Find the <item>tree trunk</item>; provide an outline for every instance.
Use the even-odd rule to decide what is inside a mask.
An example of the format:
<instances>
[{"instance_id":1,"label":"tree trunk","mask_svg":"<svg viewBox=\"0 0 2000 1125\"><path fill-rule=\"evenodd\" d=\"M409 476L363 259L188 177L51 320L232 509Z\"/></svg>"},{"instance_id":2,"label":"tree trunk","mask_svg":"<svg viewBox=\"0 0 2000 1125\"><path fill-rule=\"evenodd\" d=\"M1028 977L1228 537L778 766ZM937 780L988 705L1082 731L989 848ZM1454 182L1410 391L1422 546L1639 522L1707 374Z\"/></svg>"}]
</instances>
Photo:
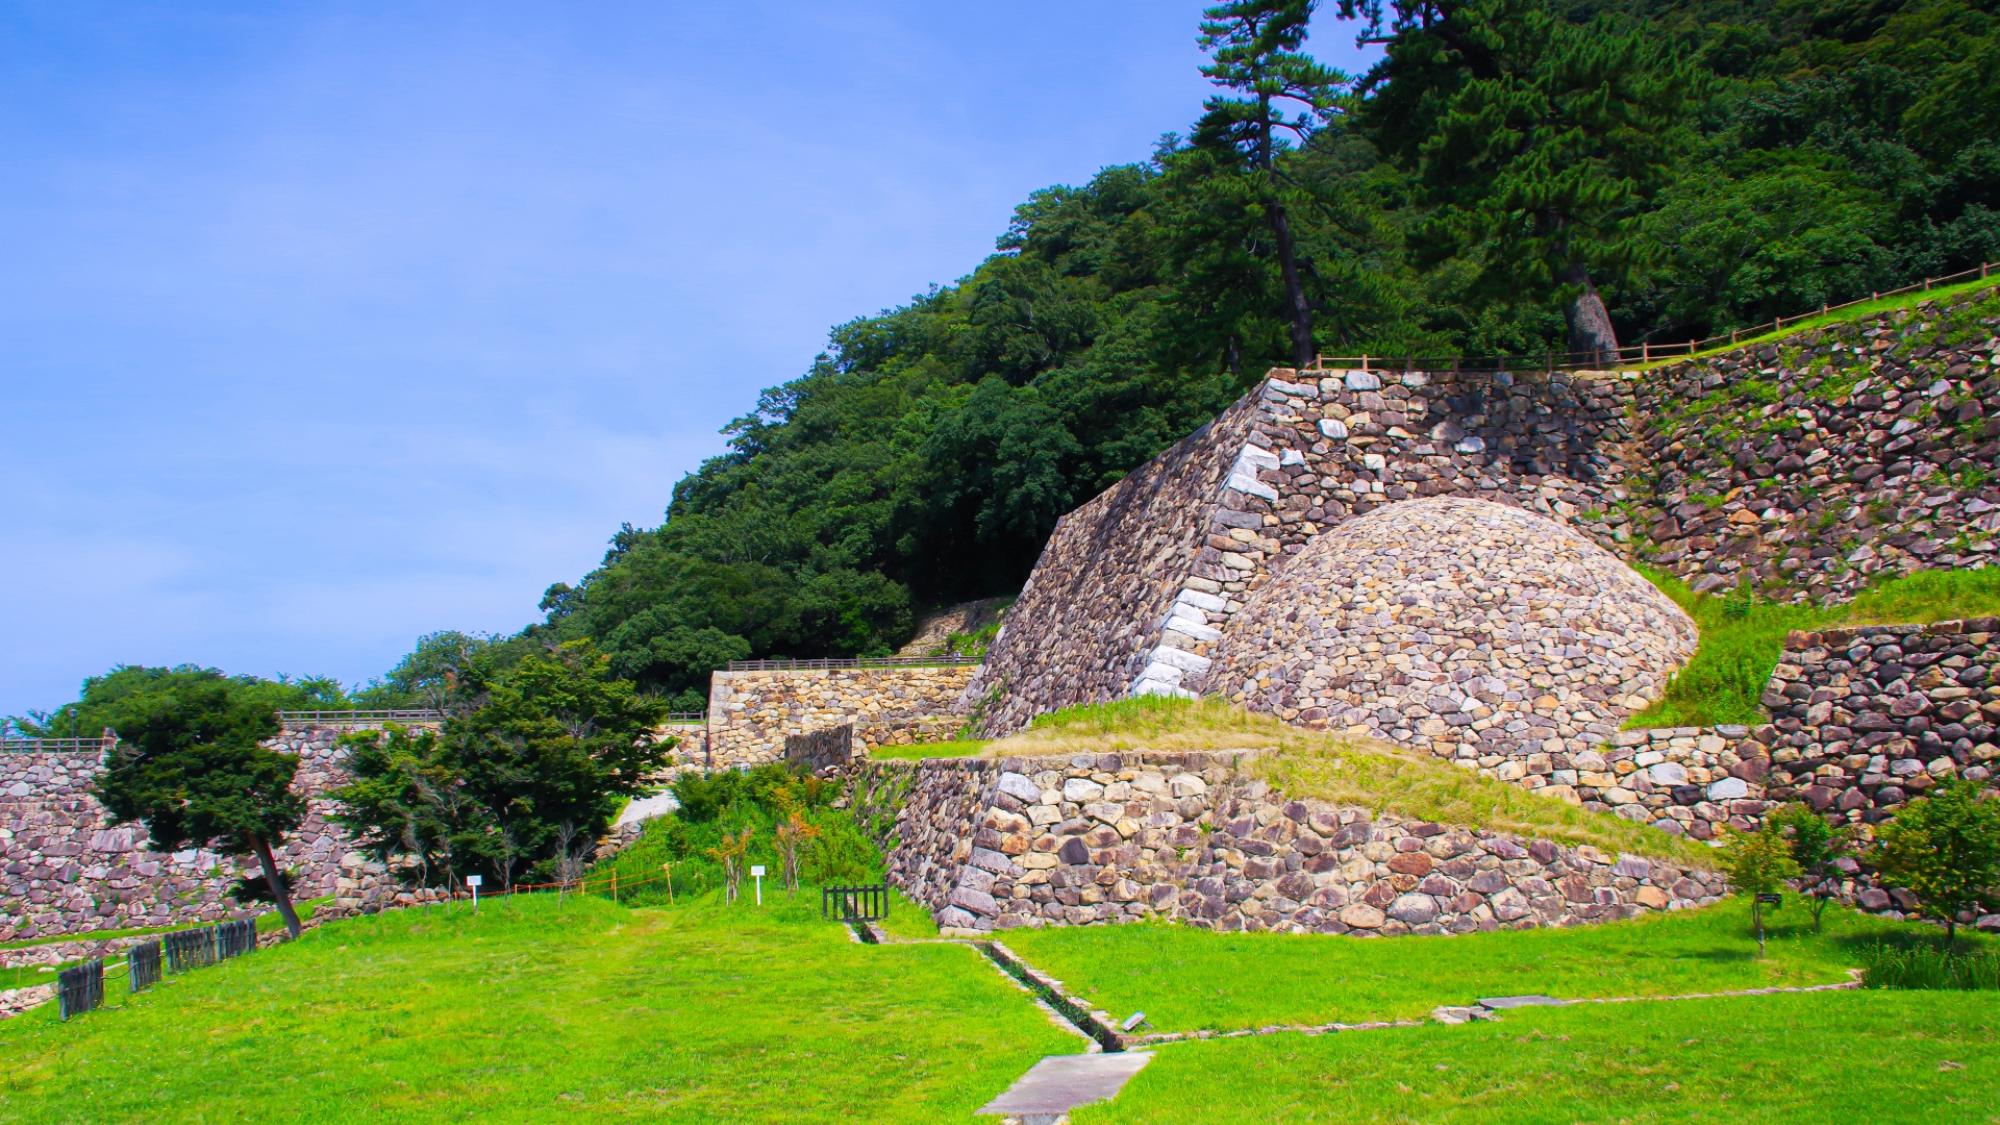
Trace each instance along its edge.
<instances>
[{"instance_id":1,"label":"tree trunk","mask_svg":"<svg viewBox=\"0 0 2000 1125\"><path fill-rule=\"evenodd\" d=\"M1310 307L1305 298L1287 213L1278 197L1278 179L1275 169L1276 153L1273 138L1273 111L1270 96L1260 94L1258 146L1256 156L1257 165L1264 177L1267 191L1264 202L1278 252L1289 320L1293 365L1296 370L1309 370L1314 362L1316 350L1313 339Z\"/></svg>"},{"instance_id":2,"label":"tree trunk","mask_svg":"<svg viewBox=\"0 0 2000 1125\"><path fill-rule=\"evenodd\" d=\"M1604 303L1595 289L1583 264L1573 261L1564 271L1563 282L1578 289L1566 310L1568 333L1568 349L1573 360L1592 366L1614 366L1618 360L1618 342Z\"/></svg>"},{"instance_id":3,"label":"tree trunk","mask_svg":"<svg viewBox=\"0 0 2000 1125\"><path fill-rule=\"evenodd\" d=\"M268 887L271 891L277 908L290 937L295 940L301 936L303 930L290 898L290 887L277 866L268 842L261 838L251 840L253 852L258 860Z\"/></svg>"},{"instance_id":4,"label":"tree trunk","mask_svg":"<svg viewBox=\"0 0 2000 1125\"><path fill-rule=\"evenodd\" d=\"M1284 208L1274 198L1266 202L1266 207L1277 244L1290 321L1293 366L1300 371L1311 369L1316 356L1311 319L1311 310L1304 293L1287 215Z\"/></svg>"}]
</instances>

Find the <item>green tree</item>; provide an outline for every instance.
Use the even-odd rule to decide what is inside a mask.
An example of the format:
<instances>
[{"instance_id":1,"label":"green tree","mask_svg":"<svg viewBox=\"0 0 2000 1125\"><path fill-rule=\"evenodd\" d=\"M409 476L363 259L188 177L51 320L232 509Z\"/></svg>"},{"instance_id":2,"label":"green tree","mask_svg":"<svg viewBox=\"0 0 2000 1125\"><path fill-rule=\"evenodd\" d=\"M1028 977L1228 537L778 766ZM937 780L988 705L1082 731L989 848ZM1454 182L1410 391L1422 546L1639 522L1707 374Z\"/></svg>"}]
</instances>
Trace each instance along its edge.
<instances>
[{"instance_id":1,"label":"green tree","mask_svg":"<svg viewBox=\"0 0 2000 1125\"><path fill-rule=\"evenodd\" d=\"M383 678L357 694L355 702L378 707L421 707L441 711L460 711L475 705L477 686L487 681L509 656L507 643L489 635L445 630L421 636L412 650Z\"/></svg>"},{"instance_id":2,"label":"green tree","mask_svg":"<svg viewBox=\"0 0 2000 1125\"><path fill-rule=\"evenodd\" d=\"M176 677L172 690L155 690L127 695L104 714L122 740L110 754L93 791L117 823L143 821L156 850L170 852L194 845L257 858L263 881L292 937L302 932L284 873L278 868L273 852L304 818L305 800L291 788L299 759L260 744L280 731L277 719L259 685L213 674Z\"/></svg>"},{"instance_id":3,"label":"green tree","mask_svg":"<svg viewBox=\"0 0 2000 1125\"><path fill-rule=\"evenodd\" d=\"M1564 305L1570 353L1586 362L1614 362L1618 337L1598 287L1608 277L1623 277L1649 247L1638 221L1693 140L1693 108L1706 82L1663 37L1609 16L1577 23L1540 0L1397 0L1386 66L1372 79L1388 89L1369 106L1373 130L1384 145L1413 159L1435 211L1431 218L1434 240L1451 251L1482 245L1483 272L1493 288L1552 292ZM1379 0L1342 0L1342 13L1381 26L1385 7Z\"/></svg>"},{"instance_id":4,"label":"green tree","mask_svg":"<svg viewBox=\"0 0 2000 1125\"><path fill-rule=\"evenodd\" d=\"M1982 797L1979 784L1959 779L1939 786L1926 796L1909 802L1879 828L1871 857L1884 882L1911 891L1924 914L1946 924L1948 941L1955 939L1958 915L2000 901L2000 800Z\"/></svg>"},{"instance_id":5,"label":"green tree","mask_svg":"<svg viewBox=\"0 0 2000 1125\"><path fill-rule=\"evenodd\" d=\"M1723 861L1731 883L1737 892L1750 897L1752 917L1761 957L1764 951L1763 896L1781 893L1788 881L1798 876L1800 872L1789 845L1775 825L1767 822L1755 832L1732 834L1724 844Z\"/></svg>"},{"instance_id":6,"label":"green tree","mask_svg":"<svg viewBox=\"0 0 2000 1125\"><path fill-rule=\"evenodd\" d=\"M174 699L185 689L225 678L219 670L186 664L172 667L121 665L84 681L78 699L48 711L34 711L8 720L27 737L45 738L95 737L116 725L116 718L147 698ZM337 708L349 705L339 681L323 677L263 679L252 675L230 678L239 694L270 711Z\"/></svg>"},{"instance_id":7,"label":"green tree","mask_svg":"<svg viewBox=\"0 0 2000 1125\"><path fill-rule=\"evenodd\" d=\"M487 681L467 686L479 702L461 714L448 715L439 731L390 727L378 737L362 736L352 758L354 782L332 794L347 807L341 816L379 857L417 857L422 878L435 866L454 887L469 873L489 875L508 888L528 866L553 862L564 836L594 839L606 831L620 798L635 795L671 752L673 740L653 738L667 705L611 674L609 660L586 641L573 641L522 658Z\"/></svg>"},{"instance_id":8,"label":"green tree","mask_svg":"<svg viewBox=\"0 0 2000 1125\"><path fill-rule=\"evenodd\" d=\"M1290 326L1291 357L1295 368L1310 369L1316 354L1311 307L1306 294L1286 195L1295 188L1279 162L1288 143L1302 143L1334 112L1339 94L1350 80L1347 75L1318 63L1302 51L1315 0L1233 0L1205 9L1199 42L1212 60L1201 72L1215 84L1235 93L1210 96L1193 135L1197 147L1234 154L1259 184L1259 202L1273 234Z\"/></svg>"},{"instance_id":9,"label":"green tree","mask_svg":"<svg viewBox=\"0 0 2000 1125\"><path fill-rule=\"evenodd\" d=\"M1843 827L1837 827L1811 808L1801 804L1789 804L1765 816L1766 824L1775 828L1787 844L1809 902L1814 931L1819 933L1824 909L1838 889L1840 873L1837 863L1851 854L1851 834Z\"/></svg>"}]
</instances>

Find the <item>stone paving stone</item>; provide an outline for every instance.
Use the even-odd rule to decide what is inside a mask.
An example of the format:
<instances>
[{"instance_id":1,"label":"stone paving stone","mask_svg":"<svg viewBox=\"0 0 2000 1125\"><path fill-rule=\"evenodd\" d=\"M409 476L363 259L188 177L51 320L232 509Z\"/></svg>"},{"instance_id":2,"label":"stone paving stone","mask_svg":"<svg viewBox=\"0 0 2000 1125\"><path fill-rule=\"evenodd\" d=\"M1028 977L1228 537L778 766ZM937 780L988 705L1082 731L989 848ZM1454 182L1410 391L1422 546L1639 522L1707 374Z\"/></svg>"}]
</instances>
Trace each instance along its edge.
<instances>
[{"instance_id":1,"label":"stone paving stone","mask_svg":"<svg viewBox=\"0 0 2000 1125\"><path fill-rule=\"evenodd\" d=\"M1010 1115L1026 1118L1051 1117L1088 1103L1109 1100L1121 1090L1124 1084L1150 1062L1150 1052L1123 1052L1044 1057L1008 1089L980 1110L981 1114Z\"/></svg>"}]
</instances>

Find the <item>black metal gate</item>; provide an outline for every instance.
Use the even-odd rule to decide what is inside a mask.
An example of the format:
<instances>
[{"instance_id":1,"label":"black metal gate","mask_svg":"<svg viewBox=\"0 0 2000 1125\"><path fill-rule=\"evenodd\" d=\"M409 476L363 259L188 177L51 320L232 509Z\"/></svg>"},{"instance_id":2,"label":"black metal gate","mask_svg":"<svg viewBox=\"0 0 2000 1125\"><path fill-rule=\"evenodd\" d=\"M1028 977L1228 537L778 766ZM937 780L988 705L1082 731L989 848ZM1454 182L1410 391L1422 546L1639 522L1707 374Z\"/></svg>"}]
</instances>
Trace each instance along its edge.
<instances>
[{"instance_id":1,"label":"black metal gate","mask_svg":"<svg viewBox=\"0 0 2000 1125\"><path fill-rule=\"evenodd\" d=\"M843 922L872 921L885 919L889 912L888 887L884 884L822 888L822 917Z\"/></svg>"}]
</instances>

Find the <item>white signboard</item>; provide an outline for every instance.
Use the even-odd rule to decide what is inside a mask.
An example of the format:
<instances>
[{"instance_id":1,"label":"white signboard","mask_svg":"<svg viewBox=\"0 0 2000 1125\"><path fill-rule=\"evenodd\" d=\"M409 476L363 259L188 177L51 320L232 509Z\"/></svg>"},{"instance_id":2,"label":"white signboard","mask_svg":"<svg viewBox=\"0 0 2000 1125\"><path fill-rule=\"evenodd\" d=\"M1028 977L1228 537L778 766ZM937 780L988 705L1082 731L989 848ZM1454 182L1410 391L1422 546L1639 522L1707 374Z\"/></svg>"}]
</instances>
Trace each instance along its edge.
<instances>
[{"instance_id":1,"label":"white signboard","mask_svg":"<svg viewBox=\"0 0 2000 1125\"><path fill-rule=\"evenodd\" d=\"M765 876L766 870L763 865L753 865L751 868L751 874L756 878L760 878Z\"/></svg>"},{"instance_id":2,"label":"white signboard","mask_svg":"<svg viewBox=\"0 0 2000 1125\"><path fill-rule=\"evenodd\" d=\"M475 888L480 888L483 884L483 876L474 874L476 875L469 875L465 878L465 882L468 887Z\"/></svg>"}]
</instances>

